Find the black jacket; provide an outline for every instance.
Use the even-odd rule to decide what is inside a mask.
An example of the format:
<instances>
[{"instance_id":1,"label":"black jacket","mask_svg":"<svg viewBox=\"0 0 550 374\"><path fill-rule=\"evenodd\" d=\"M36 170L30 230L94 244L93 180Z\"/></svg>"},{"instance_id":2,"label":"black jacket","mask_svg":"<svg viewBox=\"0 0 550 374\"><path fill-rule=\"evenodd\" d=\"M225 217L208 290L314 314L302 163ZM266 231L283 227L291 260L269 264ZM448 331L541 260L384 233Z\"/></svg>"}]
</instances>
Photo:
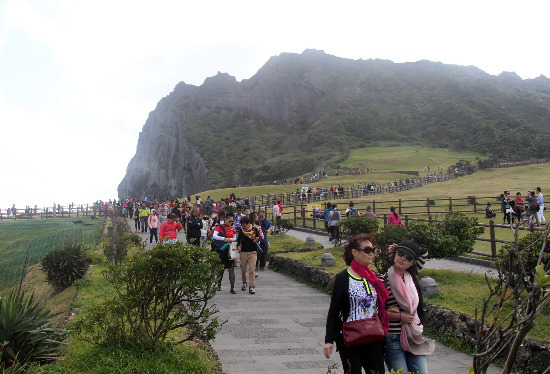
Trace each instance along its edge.
<instances>
[{"instance_id":1,"label":"black jacket","mask_svg":"<svg viewBox=\"0 0 550 374\"><path fill-rule=\"evenodd\" d=\"M192 214L187 217L186 221L187 227L187 232L186 230L187 237L200 237L201 235L201 230L203 227L202 218L199 216L193 216Z\"/></svg>"},{"instance_id":2,"label":"black jacket","mask_svg":"<svg viewBox=\"0 0 550 374\"><path fill-rule=\"evenodd\" d=\"M335 276L334 281L330 305L327 317L326 326L325 343L330 344L342 339L341 336L342 322L347 320L350 312L349 291L349 276L347 268Z\"/></svg>"}]
</instances>

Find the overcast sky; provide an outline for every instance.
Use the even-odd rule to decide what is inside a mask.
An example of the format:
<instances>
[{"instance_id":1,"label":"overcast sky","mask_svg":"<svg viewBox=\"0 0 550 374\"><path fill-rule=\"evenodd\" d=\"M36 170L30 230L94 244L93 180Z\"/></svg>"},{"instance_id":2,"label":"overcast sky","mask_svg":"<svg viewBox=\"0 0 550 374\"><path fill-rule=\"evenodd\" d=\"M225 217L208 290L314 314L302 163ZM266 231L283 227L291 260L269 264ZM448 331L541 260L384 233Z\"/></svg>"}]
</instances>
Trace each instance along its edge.
<instances>
[{"instance_id":1,"label":"overcast sky","mask_svg":"<svg viewBox=\"0 0 550 374\"><path fill-rule=\"evenodd\" d=\"M84 203L117 197L116 188L125 174L127 164L135 153L138 136L148 116L162 97L168 95L180 80L196 86L219 71L235 76L239 80L250 78L271 56L313 48L336 56L354 59L380 58L400 62L415 61L424 59L459 65L474 65L491 74L513 71L525 79L550 75L549 23L550 1L541 1L351 1L271 1L267 0L241 1L150 1L0 0L0 126L1 130L0 163L0 207L3 212L14 203L19 209L27 205L50 206L54 203Z\"/></svg>"}]
</instances>

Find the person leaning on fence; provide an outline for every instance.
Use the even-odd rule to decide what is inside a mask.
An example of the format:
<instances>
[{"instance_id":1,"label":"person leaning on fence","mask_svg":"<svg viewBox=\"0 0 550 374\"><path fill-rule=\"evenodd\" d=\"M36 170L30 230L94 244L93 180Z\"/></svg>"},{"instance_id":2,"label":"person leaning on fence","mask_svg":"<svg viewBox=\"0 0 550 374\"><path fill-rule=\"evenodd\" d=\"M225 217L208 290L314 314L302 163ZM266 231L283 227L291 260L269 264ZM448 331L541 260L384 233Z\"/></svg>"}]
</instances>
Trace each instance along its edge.
<instances>
[{"instance_id":1,"label":"person leaning on fence","mask_svg":"<svg viewBox=\"0 0 550 374\"><path fill-rule=\"evenodd\" d=\"M331 241L339 241L340 239L340 232L339 227L342 220L340 212L339 212L336 204L335 203L332 207L332 211L330 212L329 225L329 229L330 233Z\"/></svg>"},{"instance_id":2,"label":"person leaning on fence","mask_svg":"<svg viewBox=\"0 0 550 374\"><path fill-rule=\"evenodd\" d=\"M493 211L491 207L491 203L488 202L486 207L485 210L485 214L486 212L485 218L494 218L496 217L496 213Z\"/></svg>"},{"instance_id":3,"label":"person leaning on fence","mask_svg":"<svg viewBox=\"0 0 550 374\"><path fill-rule=\"evenodd\" d=\"M402 225L400 226L405 227L404 223L402 222L398 213L395 212L396 208L392 206L391 208L390 206L390 213L388 217L388 223L392 225L393 226Z\"/></svg>"},{"instance_id":4,"label":"person leaning on fence","mask_svg":"<svg viewBox=\"0 0 550 374\"><path fill-rule=\"evenodd\" d=\"M329 224L330 218L330 214L332 210L332 203L328 202L326 205L326 210L325 208L324 212L325 230L326 228L328 235L329 233L329 240L333 239L332 238L332 234L330 230Z\"/></svg>"}]
</instances>

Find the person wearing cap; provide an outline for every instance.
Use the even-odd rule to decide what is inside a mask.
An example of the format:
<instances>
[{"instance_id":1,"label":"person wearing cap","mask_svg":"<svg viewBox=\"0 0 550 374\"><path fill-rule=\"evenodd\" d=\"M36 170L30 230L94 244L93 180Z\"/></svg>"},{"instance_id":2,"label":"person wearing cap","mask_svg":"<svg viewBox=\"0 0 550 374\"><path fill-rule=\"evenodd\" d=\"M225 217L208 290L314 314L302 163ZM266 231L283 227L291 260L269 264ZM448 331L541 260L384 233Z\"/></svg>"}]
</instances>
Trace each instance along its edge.
<instances>
[{"instance_id":1,"label":"person wearing cap","mask_svg":"<svg viewBox=\"0 0 550 374\"><path fill-rule=\"evenodd\" d=\"M423 299L420 285L417 279L418 273L424 265L428 255L428 251L409 240L404 240L397 244L390 245L389 251L393 264L382 278L384 284L389 292L389 296L385 303L388 312L389 322L388 332L385 338L386 347L385 354L385 360L387 368L396 372L402 369L404 373L410 372L428 374L427 360L426 356L432 354L435 349L435 342L431 339L423 337L423 323L425 317Z\"/></svg>"},{"instance_id":2,"label":"person wearing cap","mask_svg":"<svg viewBox=\"0 0 550 374\"><path fill-rule=\"evenodd\" d=\"M384 333L388 332L389 323L386 303L389 293L383 283L369 267L373 262L376 249L374 245L374 234L362 234L351 237L344 246L343 258L348 268L335 275L329 309L326 321L326 330L323 351L326 358L330 358L333 352L335 343L340 356L344 373L361 373L363 368L367 374L384 374L384 341L349 347L345 347L342 332L343 322L349 322L373 317L378 314Z\"/></svg>"}]
</instances>

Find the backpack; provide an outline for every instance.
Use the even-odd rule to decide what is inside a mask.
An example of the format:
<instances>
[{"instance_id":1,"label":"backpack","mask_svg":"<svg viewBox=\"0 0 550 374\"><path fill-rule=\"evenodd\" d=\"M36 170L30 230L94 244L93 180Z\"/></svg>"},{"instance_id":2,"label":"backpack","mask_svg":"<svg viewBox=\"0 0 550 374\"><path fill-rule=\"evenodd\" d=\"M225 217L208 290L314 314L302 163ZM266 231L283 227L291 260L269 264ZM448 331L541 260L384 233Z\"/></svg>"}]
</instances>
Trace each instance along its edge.
<instances>
[{"instance_id":1,"label":"backpack","mask_svg":"<svg viewBox=\"0 0 550 374\"><path fill-rule=\"evenodd\" d=\"M357 216L358 214L358 212L356 208L354 207L350 207L349 210L346 215L349 217L350 216Z\"/></svg>"},{"instance_id":2,"label":"backpack","mask_svg":"<svg viewBox=\"0 0 550 374\"><path fill-rule=\"evenodd\" d=\"M214 240L213 239L211 246L212 250L219 253L220 252L222 251L222 247L224 247L226 243L224 241ZM222 230L225 238L226 236L227 238L227 234L223 225L218 225L215 227L219 226ZM212 234L213 236L213 231L215 230L212 230Z\"/></svg>"}]
</instances>

